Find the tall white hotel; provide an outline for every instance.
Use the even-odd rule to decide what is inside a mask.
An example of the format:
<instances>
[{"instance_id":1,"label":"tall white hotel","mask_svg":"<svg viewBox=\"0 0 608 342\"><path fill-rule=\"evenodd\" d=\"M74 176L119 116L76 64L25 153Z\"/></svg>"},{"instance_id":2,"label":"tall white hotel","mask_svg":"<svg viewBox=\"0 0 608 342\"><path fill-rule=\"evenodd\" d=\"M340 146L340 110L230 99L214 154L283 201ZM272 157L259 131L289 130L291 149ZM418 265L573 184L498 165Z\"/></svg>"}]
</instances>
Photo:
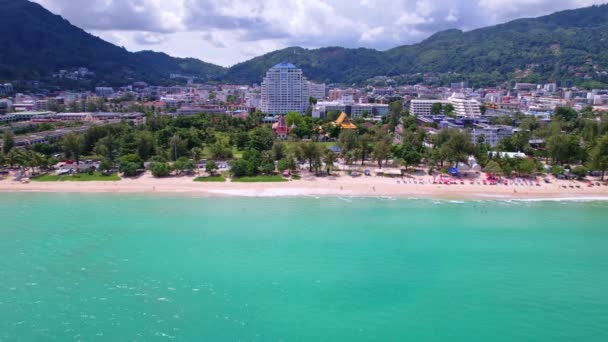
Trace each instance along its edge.
<instances>
[{"instance_id":1,"label":"tall white hotel","mask_svg":"<svg viewBox=\"0 0 608 342\"><path fill-rule=\"evenodd\" d=\"M324 96L325 88L325 84L315 84L307 81L303 74L302 70L291 64L286 62L282 62L269 69L262 83L261 104L261 111L267 114L274 115L285 114L288 112L298 112L304 114L308 106L310 96Z\"/></svg>"}]
</instances>

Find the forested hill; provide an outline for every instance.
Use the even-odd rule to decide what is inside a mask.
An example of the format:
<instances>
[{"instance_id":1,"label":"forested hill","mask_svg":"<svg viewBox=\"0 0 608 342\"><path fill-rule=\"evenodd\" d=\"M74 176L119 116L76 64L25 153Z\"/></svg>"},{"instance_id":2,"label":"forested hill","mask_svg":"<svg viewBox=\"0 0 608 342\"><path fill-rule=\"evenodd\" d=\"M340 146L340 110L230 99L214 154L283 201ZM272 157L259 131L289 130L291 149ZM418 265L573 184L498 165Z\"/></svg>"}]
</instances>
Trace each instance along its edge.
<instances>
[{"instance_id":1,"label":"forested hill","mask_svg":"<svg viewBox=\"0 0 608 342\"><path fill-rule=\"evenodd\" d=\"M417 44L400 46L386 51L332 47L309 49L295 47L278 50L236 65L228 69L192 58L182 59L151 51L132 53L89 34L39 5L26 0L0 0L0 82L21 79L50 79L50 75L61 69L87 67L96 73L90 84L122 85L132 81L141 80L156 84L170 83L169 74L174 73L196 76L205 82L210 80L234 83L259 83L267 70L279 62L286 60L302 68L309 79L329 83L362 83L375 76L414 75L418 73L441 73L457 80L468 79L473 85L492 85L507 80L538 81L551 80L581 82L585 76L608 84L608 76L601 73L608 70L608 5L596 6L560 12L537 18L516 20L508 23L466 32L451 30L440 32Z\"/></svg>"},{"instance_id":2,"label":"forested hill","mask_svg":"<svg viewBox=\"0 0 608 342\"><path fill-rule=\"evenodd\" d=\"M430 72L445 73L451 72L464 74L473 81L484 83L516 78L529 79L574 79L576 74L593 73L597 70L608 70L608 4L560 12L537 18L516 20L508 23L466 32L451 30L440 32L417 44L401 46L383 52L367 49L324 48L311 50L299 48L289 48L267 54L234 66L227 71L226 79L236 82L258 82L268 68L282 60L287 60L303 68L308 77L317 81L348 83L359 82L378 75L394 75Z\"/></svg>"},{"instance_id":3,"label":"forested hill","mask_svg":"<svg viewBox=\"0 0 608 342\"><path fill-rule=\"evenodd\" d=\"M225 72L225 68L193 59L174 58L164 54L149 52L132 53L96 37L73 25L61 17L53 14L38 4L25 0L0 0L0 59L0 80L25 79L43 79L59 70L86 67L95 72L95 82L121 86L130 80L140 80L159 83L167 79L170 73L179 73L198 76L205 80L218 78Z\"/></svg>"}]
</instances>

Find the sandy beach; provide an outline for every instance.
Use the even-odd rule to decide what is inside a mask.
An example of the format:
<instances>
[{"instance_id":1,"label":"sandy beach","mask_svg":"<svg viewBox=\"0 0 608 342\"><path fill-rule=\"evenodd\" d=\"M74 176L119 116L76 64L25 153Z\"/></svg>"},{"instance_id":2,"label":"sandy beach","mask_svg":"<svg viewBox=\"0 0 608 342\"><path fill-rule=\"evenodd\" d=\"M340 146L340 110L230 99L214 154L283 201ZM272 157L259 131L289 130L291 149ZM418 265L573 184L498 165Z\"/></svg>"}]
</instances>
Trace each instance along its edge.
<instances>
[{"instance_id":1,"label":"sandy beach","mask_svg":"<svg viewBox=\"0 0 608 342\"><path fill-rule=\"evenodd\" d=\"M192 177L179 177L156 179L146 173L139 178L110 182L32 182L25 184L12 180L0 180L0 192L44 192L67 193L135 193L184 194L204 196L269 197L294 196L330 196L379 197L457 199L491 200L498 199L608 199L608 185L588 187L584 182L554 181L550 184L530 185L519 184L495 185L473 184L468 180L461 184L432 184L432 177L420 177L413 179L395 179L380 177L366 177L354 178L346 176L327 177L323 178L307 177L282 183L202 183L194 182Z\"/></svg>"}]
</instances>

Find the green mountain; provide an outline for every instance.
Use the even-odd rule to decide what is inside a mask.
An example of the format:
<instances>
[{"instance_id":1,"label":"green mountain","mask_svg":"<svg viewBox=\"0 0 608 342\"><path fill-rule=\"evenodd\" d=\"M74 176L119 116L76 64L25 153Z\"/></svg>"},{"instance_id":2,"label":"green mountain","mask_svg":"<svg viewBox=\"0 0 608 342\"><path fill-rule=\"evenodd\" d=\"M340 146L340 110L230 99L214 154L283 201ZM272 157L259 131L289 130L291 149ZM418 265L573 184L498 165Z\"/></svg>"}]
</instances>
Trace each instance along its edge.
<instances>
[{"instance_id":1,"label":"green mountain","mask_svg":"<svg viewBox=\"0 0 608 342\"><path fill-rule=\"evenodd\" d=\"M373 76L384 75L390 76L419 73L460 73L454 79L468 78L479 84L490 84L509 79L519 78L530 80L537 79L574 80L577 74L592 73L596 70L608 71L608 4L560 12L537 18L516 20L508 23L466 32L451 30L440 32L417 44L402 46L382 52L368 49L325 48L317 49L288 48L270 53L236 65L229 69L225 79L236 82L259 82L267 69L281 61L286 60L302 68L308 78L319 81L344 83L361 82Z\"/></svg>"},{"instance_id":2,"label":"green mountain","mask_svg":"<svg viewBox=\"0 0 608 342\"><path fill-rule=\"evenodd\" d=\"M440 73L443 82L466 79L475 85L492 85L509 80L536 81L553 80L577 83L589 78L608 84L608 76L601 71L608 71L608 5L596 6L559 12L544 17L516 20L508 23L470 31L450 30L440 32L417 44L400 46L386 51L332 47L313 49L293 47L275 51L236 65L228 69L192 58L182 59L151 51L133 53L89 34L39 5L26 0L0 0L0 80L33 79L57 83L50 76L59 70L86 67L95 72L95 76L87 85L97 84L122 85L131 81L140 80L155 84L167 84L172 82L168 76L172 73L196 76L205 82L210 80L235 83L259 83L269 68L282 61L288 61L302 68L309 79L329 83L362 83L375 76L390 76L408 80L421 80L420 73Z\"/></svg>"},{"instance_id":3,"label":"green mountain","mask_svg":"<svg viewBox=\"0 0 608 342\"><path fill-rule=\"evenodd\" d=\"M167 82L169 73L179 73L197 76L205 80L218 78L225 72L225 68L193 59L174 58L162 53L148 52L132 53L98 38L71 24L60 16L53 14L38 4L25 0L0 0L0 63L0 80L27 79L45 79L59 70L86 67L95 72L94 83L117 85L122 85L129 80L141 80L159 84Z\"/></svg>"}]
</instances>

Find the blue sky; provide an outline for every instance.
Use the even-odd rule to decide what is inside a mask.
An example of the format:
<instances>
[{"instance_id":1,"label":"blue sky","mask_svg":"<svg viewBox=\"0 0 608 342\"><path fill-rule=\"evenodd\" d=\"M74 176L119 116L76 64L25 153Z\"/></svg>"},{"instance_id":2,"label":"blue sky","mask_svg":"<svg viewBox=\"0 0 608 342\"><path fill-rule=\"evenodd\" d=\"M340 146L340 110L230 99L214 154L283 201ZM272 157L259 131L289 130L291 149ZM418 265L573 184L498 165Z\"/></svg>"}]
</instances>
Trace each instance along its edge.
<instances>
[{"instance_id":1,"label":"blue sky","mask_svg":"<svg viewBox=\"0 0 608 342\"><path fill-rule=\"evenodd\" d=\"M205 61L228 66L274 50L290 46L313 48L327 46L364 47L383 49L419 42L435 32L450 28L457 28L465 30L501 23L517 18L539 16L561 10L581 7L607 2L590 0L462 0L443 1L438 0L32 0L61 15L76 25L104 39L133 51L150 49L181 57L195 57Z\"/></svg>"}]
</instances>

